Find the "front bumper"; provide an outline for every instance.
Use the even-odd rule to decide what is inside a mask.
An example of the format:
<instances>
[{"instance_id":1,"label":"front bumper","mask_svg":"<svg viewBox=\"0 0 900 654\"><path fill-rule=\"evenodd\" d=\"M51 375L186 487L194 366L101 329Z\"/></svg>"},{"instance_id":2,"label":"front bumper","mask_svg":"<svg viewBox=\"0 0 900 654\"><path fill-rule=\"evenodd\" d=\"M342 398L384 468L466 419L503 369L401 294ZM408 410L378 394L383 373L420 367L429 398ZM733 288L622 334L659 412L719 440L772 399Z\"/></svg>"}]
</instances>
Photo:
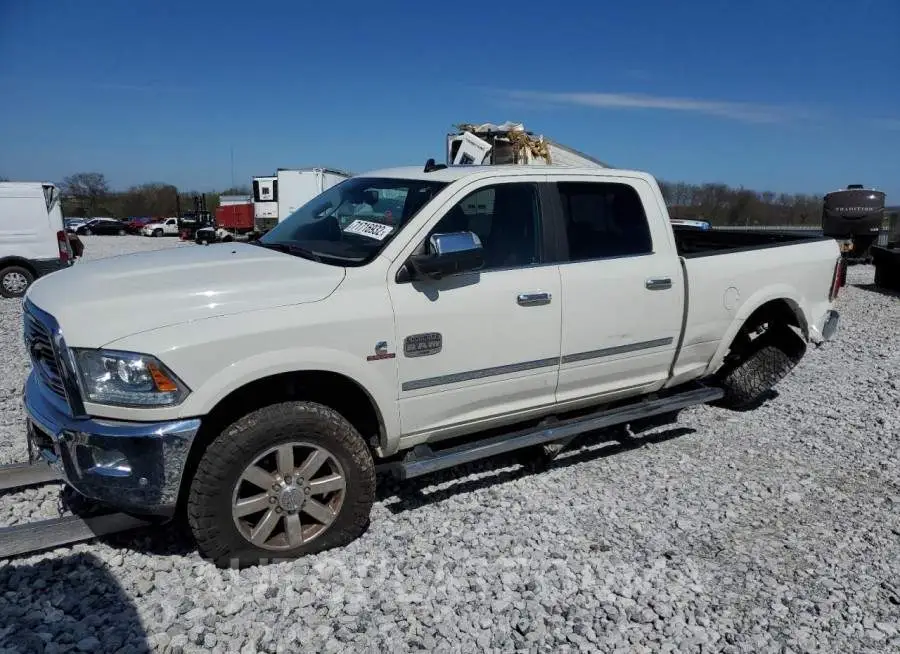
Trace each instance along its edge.
<instances>
[{"instance_id":1,"label":"front bumper","mask_svg":"<svg viewBox=\"0 0 900 654\"><path fill-rule=\"evenodd\" d=\"M64 480L82 495L131 512L169 517L174 515L182 477L192 442L200 426L199 418L165 422L126 422L92 418L75 418L61 411L46 395L50 392L32 371L25 385L24 399L28 420L28 439L29 457L40 456L56 469Z\"/></svg>"}]
</instances>

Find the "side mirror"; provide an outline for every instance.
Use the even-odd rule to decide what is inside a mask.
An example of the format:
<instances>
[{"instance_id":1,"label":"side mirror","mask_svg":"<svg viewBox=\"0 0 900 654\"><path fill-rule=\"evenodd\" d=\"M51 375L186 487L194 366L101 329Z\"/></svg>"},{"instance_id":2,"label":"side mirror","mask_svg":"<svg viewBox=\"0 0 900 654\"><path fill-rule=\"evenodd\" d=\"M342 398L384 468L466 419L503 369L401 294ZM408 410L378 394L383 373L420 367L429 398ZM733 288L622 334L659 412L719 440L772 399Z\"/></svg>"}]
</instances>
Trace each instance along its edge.
<instances>
[{"instance_id":1,"label":"side mirror","mask_svg":"<svg viewBox=\"0 0 900 654\"><path fill-rule=\"evenodd\" d=\"M428 241L426 254L410 256L410 265L417 277L437 279L450 275L477 270L483 266L484 261L482 245L479 237L474 233L467 230L453 233L433 234Z\"/></svg>"}]
</instances>

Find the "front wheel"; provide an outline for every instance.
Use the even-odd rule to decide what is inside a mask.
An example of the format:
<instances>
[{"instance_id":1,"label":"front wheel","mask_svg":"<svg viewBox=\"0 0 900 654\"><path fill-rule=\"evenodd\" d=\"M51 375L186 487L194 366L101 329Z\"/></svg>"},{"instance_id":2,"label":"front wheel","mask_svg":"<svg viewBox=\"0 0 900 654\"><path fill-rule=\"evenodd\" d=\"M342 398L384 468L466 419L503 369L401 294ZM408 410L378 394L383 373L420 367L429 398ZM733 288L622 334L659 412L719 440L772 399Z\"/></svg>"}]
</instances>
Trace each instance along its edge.
<instances>
[{"instance_id":1,"label":"front wheel","mask_svg":"<svg viewBox=\"0 0 900 654\"><path fill-rule=\"evenodd\" d=\"M152 232L153 237L159 237L163 236L163 230L159 229L157 229Z\"/></svg>"},{"instance_id":2,"label":"front wheel","mask_svg":"<svg viewBox=\"0 0 900 654\"><path fill-rule=\"evenodd\" d=\"M188 500L188 521L201 553L221 567L243 567L277 559L294 558L348 544L360 536L367 526L375 490L374 461L367 445L353 426L333 409L311 402L285 402L257 410L236 421L211 443L202 457L190 488Z\"/></svg>"},{"instance_id":3,"label":"front wheel","mask_svg":"<svg viewBox=\"0 0 900 654\"><path fill-rule=\"evenodd\" d=\"M124 229L119 229L118 231L118 235L121 236L125 235L126 233Z\"/></svg>"}]
</instances>

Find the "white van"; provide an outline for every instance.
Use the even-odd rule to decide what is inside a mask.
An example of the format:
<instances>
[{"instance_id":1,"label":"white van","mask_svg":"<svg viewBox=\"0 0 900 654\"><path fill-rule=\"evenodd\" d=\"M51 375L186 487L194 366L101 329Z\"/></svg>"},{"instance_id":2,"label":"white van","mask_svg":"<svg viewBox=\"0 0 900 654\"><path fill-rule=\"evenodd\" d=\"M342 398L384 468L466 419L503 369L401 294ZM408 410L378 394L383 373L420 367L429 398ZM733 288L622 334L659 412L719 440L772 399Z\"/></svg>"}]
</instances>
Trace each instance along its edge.
<instances>
[{"instance_id":1,"label":"white van","mask_svg":"<svg viewBox=\"0 0 900 654\"><path fill-rule=\"evenodd\" d=\"M73 253L64 228L58 188L53 183L39 182L0 182L0 296L10 298L23 296L34 279L71 265L73 261Z\"/></svg>"}]
</instances>

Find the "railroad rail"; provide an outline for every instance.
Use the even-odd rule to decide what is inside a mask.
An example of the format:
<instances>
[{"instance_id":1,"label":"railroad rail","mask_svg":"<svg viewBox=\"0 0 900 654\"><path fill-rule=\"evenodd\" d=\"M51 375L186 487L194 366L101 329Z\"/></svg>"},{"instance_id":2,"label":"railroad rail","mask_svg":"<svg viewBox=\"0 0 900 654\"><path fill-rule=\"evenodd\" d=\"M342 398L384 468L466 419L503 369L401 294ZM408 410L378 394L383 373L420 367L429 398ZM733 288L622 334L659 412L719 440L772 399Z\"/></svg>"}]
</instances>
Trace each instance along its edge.
<instances>
[{"instance_id":1,"label":"railroad rail","mask_svg":"<svg viewBox=\"0 0 900 654\"><path fill-rule=\"evenodd\" d=\"M0 558L5 558L39 552L149 525L148 521L123 513L100 510L83 515L69 515L0 528ZM60 481L58 474L46 462L0 465L0 492L5 494Z\"/></svg>"}]
</instances>

